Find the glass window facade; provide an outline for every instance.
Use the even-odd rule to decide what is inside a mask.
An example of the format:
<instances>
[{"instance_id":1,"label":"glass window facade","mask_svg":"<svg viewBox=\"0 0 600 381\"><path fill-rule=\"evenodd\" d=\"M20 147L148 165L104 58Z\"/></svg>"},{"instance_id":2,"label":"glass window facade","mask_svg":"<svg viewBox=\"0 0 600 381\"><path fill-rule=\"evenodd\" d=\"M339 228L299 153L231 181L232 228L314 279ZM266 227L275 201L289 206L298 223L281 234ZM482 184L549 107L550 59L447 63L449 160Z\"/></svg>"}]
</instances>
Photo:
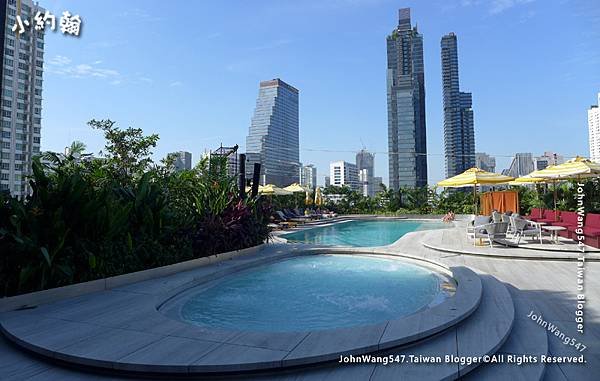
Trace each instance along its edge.
<instances>
[{"instance_id":1,"label":"glass window facade","mask_svg":"<svg viewBox=\"0 0 600 381\"><path fill-rule=\"evenodd\" d=\"M247 167L247 177L251 178L253 170L253 164L257 162L261 164L261 184L273 184L282 187L299 182L299 94L298 90L279 79L261 82L255 110L246 141L246 151L248 163Z\"/></svg>"},{"instance_id":2,"label":"glass window facade","mask_svg":"<svg viewBox=\"0 0 600 381\"><path fill-rule=\"evenodd\" d=\"M427 186L427 159L426 136L424 74L423 53L423 40L416 27L411 28L410 9L405 8L399 10L399 25L387 38L387 92L388 126L389 176L390 188L396 190L403 186L414 187Z\"/></svg>"},{"instance_id":3,"label":"glass window facade","mask_svg":"<svg viewBox=\"0 0 600 381\"><path fill-rule=\"evenodd\" d=\"M456 35L451 33L442 37L441 44L442 77L443 91L445 160L446 177L451 177L459 174L470 168L474 167L476 163L475 156L474 124L471 93L460 92L459 87L458 52Z\"/></svg>"}]
</instances>

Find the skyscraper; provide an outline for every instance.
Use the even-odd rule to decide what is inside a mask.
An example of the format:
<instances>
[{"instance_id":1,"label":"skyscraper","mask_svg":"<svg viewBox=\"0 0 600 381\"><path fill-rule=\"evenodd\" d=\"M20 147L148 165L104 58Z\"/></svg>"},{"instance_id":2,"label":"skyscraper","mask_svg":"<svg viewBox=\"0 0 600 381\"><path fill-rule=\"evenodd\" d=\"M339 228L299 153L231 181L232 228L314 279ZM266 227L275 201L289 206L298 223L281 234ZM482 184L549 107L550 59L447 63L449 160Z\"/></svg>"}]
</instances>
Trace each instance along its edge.
<instances>
[{"instance_id":1,"label":"skyscraper","mask_svg":"<svg viewBox=\"0 0 600 381\"><path fill-rule=\"evenodd\" d=\"M381 177L376 177L378 176L374 177L373 177L372 181L373 187L372 185L374 195L378 193L379 192L383 191L384 187L382 186L383 184L383 178Z\"/></svg>"},{"instance_id":2,"label":"skyscraper","mask_svg":"<svg viewBox=\"0 0 600 381\"><path fill-rule=\"evenodd\" d=\"M534 161L534 170L541 170L546 168L550 166L561 164L565 162L564 156L558 154L550 151L546 151L543 155L535 158Z\"/></svg>"},{"instance_id":3,"label":"skyscraper","mask_svg":"<svg viewBox=\"0 0 600 381\"><path fill-rule=\"evenodd\" d=\"M356 165L359 171L365 169L367 169L370 176L374 176L374 155L366 150L363 149L356 154Z\"/></svg>"},{"instance_id":4,"label":"skyscraper","mask_svg":"<svg viewBox=\"0 0 600 381\"><path fill-rule=\"evenodd\" d=\"M596 162L600 162L600 93L598 93L598 101L597 105L592 105L588 111L589 144L590 155L590 159Z\"/></svg>"},{"instance_id":5,"label":"skyscraper","mask_svg":"<svg viewBox=\"0 0 600 381\"><path fill-rule=\"evenodd\" d=\"M180 151L170 154L174 156L175 160L174 164L175 168L176 171L189 170L191 170L192 164L192 155L190 152L184 151Z\"/></svg>"},{"instance_id":6,"label":"skyscraper","mask_svg":"<svg viewBox=\"0 0 600 381\"><path fill-rule=\"evenodd\" d=\"M359 175L359 180L362 194L365 196L373 196L375 192L373 187L374 165L374 155L370 153L364 149L363 149L356 154L356 164Z\"/></svg>"},{"instance_id":7,"label":"skyscraper","mask_svg":"<svg viewBox=\"0 0 600 381\"><path fill-rule=\"evenodd\" d=\"M445 163L446 177L452 177L461 173L470 168L476 165L475 154L474 124L471 93L459 92L459 79L458 58L457 37L453 32L441 38L441 51L443 90L444 128Z\"/></svg>"},{"instance_id":8,"label":"skyscraper","mask_svg":"<svg viewBox=\"0 0 600 381\"><path fill-rule=\"evenodd\" d=\"M16 196L25 196L30 190L26 179L31 173L32 158L40 153L43 61L44 51L44 31L35 31L32 24L24 33L13 32L12 28L16 21L16 16L20 15L22 20L31 20L38 11L45 13L44 9L36 5L30 0L1 0L0 5L0 16L3 26L0 30L0 38L2 45L0 52L0 61L2 65L2 74L0 78L2 116L1 121L0 148L0 191L7 191Z\"/></svg>"},{"instance_id":9,"label":"skyscraper","mask_svg":"<svg viewBox=\"0 0 600 381\"><path fill-rule=\"evenodd\" d=\"M297 89L279 79L275 79L261 82L255 110L246 141L247 167L247 176L252 177L253 163L261 163L261 184L271 183L283 187L299 181L299 93Z\"/></svg>"},{"instance_id":10,"label":"skyscraper","mask_svg":"<svg viewBox=\"0 0 600 381\"><path fill-rule=\"evenodd\" d=\"M317 186L317 168L311 164L301 166L300 175L300 185L312 189Z\"/></svg>"},{"instance_id":11,"label":"skyscraper","mask_svg":"<svg viewBox=\"0 0 600 381\"><path fill-rule=\"evenodd\" d=\"M502 171L502 174L517 178L527 175L534 170L534 166L533 157L531 153L516 153L513 159L509 168Z\"/></svg>"},{"instance_id":12,"label":"skyscraper","mask_svg":"<svg viewBox=\"0 0 600 381\"><path fill-rule=\"evenodd\" d=\"M330 162L330 173L331 185L340 187L342 186L346 186L353 190L360 190L359 179L359 175L357 167L355 164L343 161Z\"/></svg>"},{"instance_id":13,"label":"skyscraper","mask_svg":"<svg viewBox=\"0 0 600 381\"><path fill-rule=\"evenodd\" d=\"M424 69L423 56L423 36L417 32L417 27L411 27L410 8L399 9L399 24L387 38L387 92L388 126L389 176L390 188L397 189L402 186L418 187L427 185L427 159L426 136L425 105Z\"/></svg>"},{"instance_id":14,"label":"skyscraper","mask_svg":"<svg viewBox=\"0 0 600 381\"><path fill-rule=\"evenodd\" d=\"M486 153L483 153L479 152L475 154L476 160L475 166L485 171L490 172L495 172L496 165L496 161L495 157L491 156Z\"/></svg>"}]
</instances>

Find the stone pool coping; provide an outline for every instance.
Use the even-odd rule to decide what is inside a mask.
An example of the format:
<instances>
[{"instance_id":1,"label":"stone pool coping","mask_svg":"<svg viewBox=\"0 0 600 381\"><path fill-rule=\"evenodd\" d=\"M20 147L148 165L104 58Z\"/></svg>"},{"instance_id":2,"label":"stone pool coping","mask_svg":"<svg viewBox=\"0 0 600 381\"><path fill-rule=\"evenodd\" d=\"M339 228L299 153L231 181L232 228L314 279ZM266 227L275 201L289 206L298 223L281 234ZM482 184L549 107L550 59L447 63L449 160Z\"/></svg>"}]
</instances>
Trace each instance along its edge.
<instances>
[{"instance_id":1,"label":"stone pool coping","mask_svg":"<svg viewBox=\"0 0 600 381\"><path fill-rule=\"evenodd\" d=\"M29 309L0 313L1 331L17 345L44 356L81 365L131 372L178 374L208 374L250 371L299 366L335 360L341 355L358 354L383 350L413 343L442 331L466 318L479 306L482 290L481 280L474 272L465 267L447 267L440 263L408 255L390 254L376 249L352 248L318 248L308 245L277 245L271 244L251 253L225 261L162 277L138 282ZM374 325L318 331L277 333L242 331L237 332L203 328L166 317L156 309L170 298L194 286L259 265L299 255L309 255L318 253L347 254L371 254L418 262L422 265L451 272L457 284L455 295L435 306L403 318Z\"/></svg>"}]
</instances>

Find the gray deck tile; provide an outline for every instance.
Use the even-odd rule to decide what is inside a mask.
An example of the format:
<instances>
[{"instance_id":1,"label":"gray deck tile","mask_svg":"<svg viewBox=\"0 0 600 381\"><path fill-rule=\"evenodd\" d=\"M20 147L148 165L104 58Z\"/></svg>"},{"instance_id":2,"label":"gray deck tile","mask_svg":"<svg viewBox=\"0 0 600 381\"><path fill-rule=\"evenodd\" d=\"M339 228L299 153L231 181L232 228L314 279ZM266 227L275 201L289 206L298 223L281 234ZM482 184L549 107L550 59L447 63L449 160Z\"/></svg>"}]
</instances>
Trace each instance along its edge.
<instances>
[{"instance_id":1,"label":"gray deck tile","mask_svg":"<svg viewBox=\"0 0 600 381\"><path fill-rule=\"evenodd\" d=\"M188 366L208 353L220 346L222 344L212 342L176 337L165 337L146 346L116 361L115 368L119 369L143 372L159 371L163 372L184 373L188 373Z\"/></svg>"},{"instance_id":2,"label":"gray deck tile","mask_svg":"<svg viewBox=\"0 0 600 381\"><path fill-rule=\"evenodd\" d=\"M269 349L285 351L289 352L299 344L309 334L305 332L286 332L273 334L268 332L252 332L242 332L234 336L227 341L228 343L233 344L243 345Z\"/></svg>"},{"instance_id":3,"label":"gray deck tile","mask_svg":"<svg viewBox=\"0 0 600 381\"><path fill-rule=\"evenodd\" d=\"M214 372L226 368L230 371L262 369L280 366L282 360L289 352L262 348L228 344L223 344L194 362L190 367L190 373L201 372Z\"/></svg>"},{"instance_id":4,"label":"gray deck tile","mask_svg":"<svg viewBox=\"0 0 600 381\"><path fill-rule=\"evenodd\" d=\"M509 335L514 321L514 308L509 294L506 289L497 288L496 280L486 277L482 277L483 288L484 292L479 308L471 315L467 321L457 327L458 356L481 356L493 353L497 350ZM478 365L459 365L461 372L467 371ZM498 294L494 297L488 297L484 296L491 290L495 290ZM485 340L481 339L485 336Z\"/></svg>"},{"instance_id":5,"label":"gray deck tile","mask_svg":"<svg viewBox=\"0 0 600 381\"><path fill-rule=\"evenodd\" d=\"M45 329L22 336L22 340L28 348L36 347L35 351L54 357L56 351L58 351L67 346L83 340L100 334L104 332L106 328L95 325L66 321L57 320L57 324L50 329Z\"/></svg>"},{"instance_id":6,"label":"gray deck tile","mask_svg":"<svg viewBox=\"0 0 600 381\"><path fill-rule=\"evenodd\" d=\"M408 357L412 355L416 358L420 356L428 357L432 356L450 354L457 354L456 329L453 328L439 335L416 346L407 348L402 350L390 350L385 352L385 354L400 355L405 355L405 362L400 364L396 363L385 365L377 365L377 366L370 381L405 380L432 380L453 379L458 373L458 366L453 363L445 362L443 357L441 363L430 364L426 365L409 361Z\"/></svg>"},{"instance_id":7,"label":"gray deck tile","mask_svg":"<svg viewBox=\"0 0 600 381\"><path fill-rule=\"evenodd\" d=\"M545 372L543 378L544 381L568 381L558 365L554 364L548 364L545 369Z\"/></svg>"},{"instance_id":8,"label":"gray deck tile","mask_svg":"<svg viewBox=\"0 0 600 381\"><path fill-rule=\"evenodd\" d=\"M0 379L8 381L9 380L23 380L27 378L56 367L54 365L37 360L27 353L20 350L10 343L5 338L0 336Z\"/></svg>"},{"instance_id":9,"label":"gray deck tile","mask_svg":"<svg viewBox=\"0 0 600 381\"><path fill-rule=\"evenodd\" d=\"M81 364L95 366L111 366L112 362L128 355L146 346L163 338L164 336L127 330L106 328L101 334L75 343L61 349L60 353L55 357L65 360L74 357L78 358L77 362Z\"/></svg>"},{"instance_id":10,"label":"gray deck tile","mask_svg":"<svg viewBox=\"0 0 600 381\"><path fill-rule=\"evenodd\" d=\"M354 350L357 348L363 348L360 352L372 351L377 349L381 337L385 329L386 323L373 326L356 328L342 329L328 331L312 332L285 358L285 363L292 365L300 365L308 362L321 361L334 357L349 350Z\"/></svg>"}]
</instances>

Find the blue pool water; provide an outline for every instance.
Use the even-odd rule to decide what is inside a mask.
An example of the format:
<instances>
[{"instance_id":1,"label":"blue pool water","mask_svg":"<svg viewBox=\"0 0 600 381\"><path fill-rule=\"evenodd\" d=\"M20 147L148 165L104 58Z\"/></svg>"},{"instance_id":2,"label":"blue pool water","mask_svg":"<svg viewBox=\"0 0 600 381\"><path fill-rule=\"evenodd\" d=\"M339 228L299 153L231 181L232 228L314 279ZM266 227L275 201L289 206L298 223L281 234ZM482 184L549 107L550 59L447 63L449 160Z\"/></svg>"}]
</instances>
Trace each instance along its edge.
<instances>
[{"instance_id":1,"label":"blue pool water","mask_svg":"<svg viewBox=\"0 0 600 381\"><path fill-rule=\"evenodd\" d=\"M278 332L315 330L375 324L411 314L430 304L443 300L444 296L441 286L444 279L439 274L420 266L398 260L358 255L307 255L277 262L226 277L208 289L202 290L190 297L181 307L181 317L186 321L200 326L233 330L268 331Z\"/></svg>"},{"instance_id":2,"label":"blue pool water","mask_svg":"<svg viewBox=\"0 0 600 381\"><path fill-rule=\"evenodd\" d=\"M327 245L364 247L373 246L381 246L391 244L407 233L420 230L438 229L447 227L447 224L439 222L400 220L355 220L351 221L333 224L329 226L314 228L283 235L281 236L290 242L298 242Z\"/></svg>"}]
</instances>

